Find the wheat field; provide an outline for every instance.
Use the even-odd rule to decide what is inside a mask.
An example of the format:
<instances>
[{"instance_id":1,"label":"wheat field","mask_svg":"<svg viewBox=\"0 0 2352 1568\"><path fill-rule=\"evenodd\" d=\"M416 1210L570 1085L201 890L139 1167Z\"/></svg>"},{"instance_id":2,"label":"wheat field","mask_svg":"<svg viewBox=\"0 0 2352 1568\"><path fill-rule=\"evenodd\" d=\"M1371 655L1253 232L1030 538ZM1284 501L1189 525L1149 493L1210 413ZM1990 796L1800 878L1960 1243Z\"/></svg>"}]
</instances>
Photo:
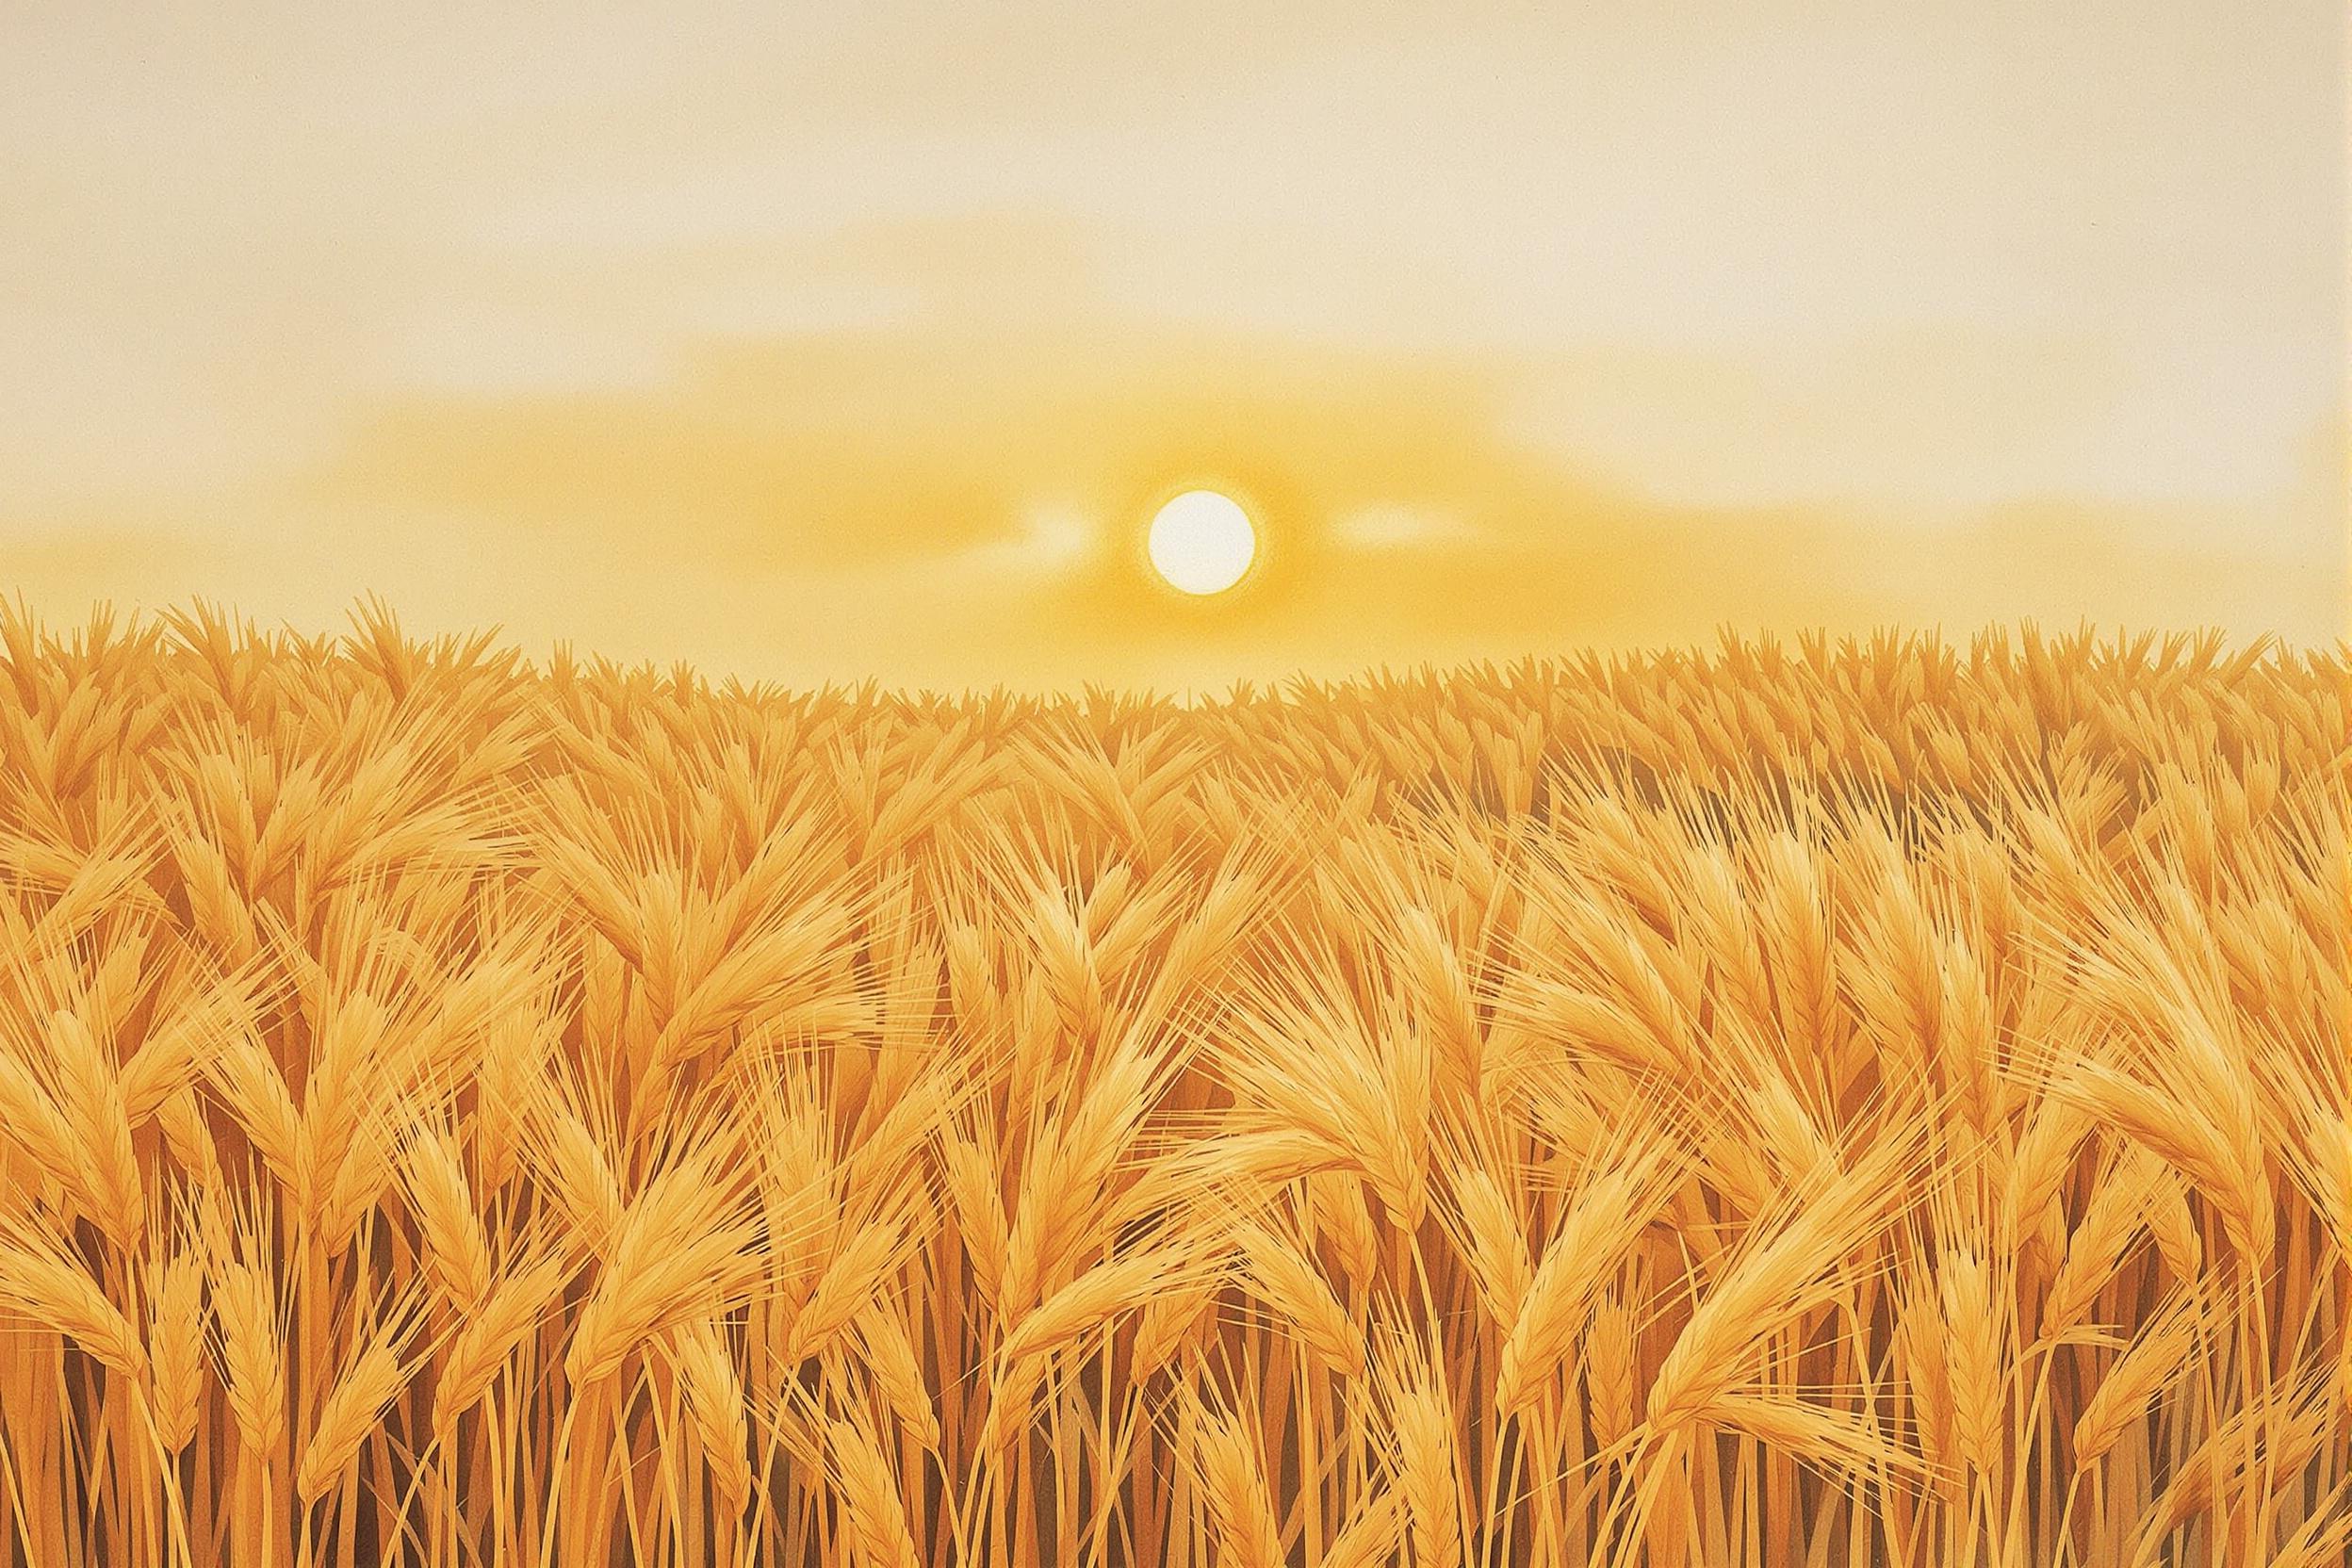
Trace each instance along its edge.
<instances>
[{"instance_id":1,"label":"wheat field","mask_svg":"<svg viewBox=\"0 0 2352 1568\"><path fill-rule=\"evenodd\" d=\"M1801 640L1240 693L1191 706L1096 692L1053 700L715 687L685 672L523 661L485 638L413 642L373 606L341 637L263 632L205 608L61 629L0 615L0 1543L19 1564L1218 1564L1222 1566L2334 1564L2352 1531L2352 662L2209 637Z\"/></svg>"}]
</instances>

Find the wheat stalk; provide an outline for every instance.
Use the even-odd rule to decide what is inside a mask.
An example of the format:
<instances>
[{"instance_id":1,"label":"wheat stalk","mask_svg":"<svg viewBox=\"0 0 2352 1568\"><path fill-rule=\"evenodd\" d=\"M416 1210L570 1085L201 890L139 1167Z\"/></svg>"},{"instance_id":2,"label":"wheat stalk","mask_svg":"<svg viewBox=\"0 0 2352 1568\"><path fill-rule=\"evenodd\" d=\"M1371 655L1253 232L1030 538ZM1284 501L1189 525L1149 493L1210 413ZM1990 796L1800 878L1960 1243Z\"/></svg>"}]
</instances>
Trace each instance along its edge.
<instances>
[{"instance_id":1,"label":"wheat stalk","mask_svg":"<svg viewBox=\"0 0 2352 1568\"><path fill-rule=\"evenodd\" d=\"M403 1336L397 1324L389 1324L369 1339L341 1374L319 1409L296 1472L296 1494L304 1504L313 1503L331 1490L375 1431L379 1416L404 1385L410 1369L400 1360L400 1341Z\"/></svg>"},{"instance_id":2,"label":"wheat stalk","mask_svg":"<svg viewBox=\"0 0 2352 1568\"><path fill-rule=\"evenodd\" d=\"M916 1568L921 1560L891 1470L873 1437L853 1422L839 1419L831 1424L828 1452L841 1498L844 1518L861 1561L873 1568Z\"/></svg>"},{"instance_id":3,"label":"wheat stalk","mask_svg":"<svg viewBox=\"0 0 2352 1568\"><path fill-rule=\"evenodd\" d=\"M689 1416L720 1500L727 1511L740 1513L752 1490L753 1478L748 1458L748 1429L744 1394L722 1327L713 1321L692 1325L678 1332L674 1345Z\"/></svg>"},{"instance_id":4,"label":"wheat stalk","mask_svg":"<svg viewBox=\"0 0 2352 1568\"><path fill-rule=\"evenodd\" d=\"M96 1362L122 1378L137 1380L145 1377L149 1362L139 1332L94 1281L58 1248L37 1241L0 1240L0 1310L69 1338Z\"/></svg>"},{"instance_id":5,"label":"wheat stalk","mask_svg":"<svg viewBox=\"0 0 2352 1568\"><path fill-rule=\"evenodd\" d=\"M204 1270L202 1257L190 1249L175 1252L167 1262L152 1297L147 1342L152 1375L156 1438L167 1452L177 1453L190 1443L199 1423L205 1379L203 1295Z\"/></svg>"},{"instance_id":6,"label":"wheat stalk","mask_svg":"<svg viewBox=\"0 0 2352 1568\"><path fill-rule=\"evenodd\" d=\"M1193 1414L1193 1446L1203 1498L1216 1525L1222 1560L1238 1568L1282 1568L1283 1555L1280 1527L1273 1511L1257 1449L1235 1416L1200 1407Z\"/></svg>"}]
</instances>

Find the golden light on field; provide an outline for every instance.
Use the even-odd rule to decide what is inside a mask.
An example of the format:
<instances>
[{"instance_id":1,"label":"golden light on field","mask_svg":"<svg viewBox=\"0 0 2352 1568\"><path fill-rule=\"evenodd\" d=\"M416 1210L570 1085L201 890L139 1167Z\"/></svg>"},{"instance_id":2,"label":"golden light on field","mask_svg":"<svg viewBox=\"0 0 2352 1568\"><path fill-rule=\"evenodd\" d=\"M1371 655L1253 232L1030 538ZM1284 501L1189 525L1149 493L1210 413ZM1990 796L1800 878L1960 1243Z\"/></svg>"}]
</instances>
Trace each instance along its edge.
<instances>
[{"instance_id":1,"label":"golden light on field","mask_svg":"<svg viewBox=\"0 0 2352 1568\"><path fill-rule=\"evenodd\" d=\"M1256 531L1245 509L1231 498L1212 490L1191 490L1175 497L1161 507L1150 525L1147 547L1153 568L1168 583L1187 594L1206 596L1232 589L1248 573L1257 552Z\"/></svg>"},{"instance_id":2,"label":"golden light on field","mask_svg":"<svg viewBox=\"0 0 2352 1568\"><path fill-rule=\"evenodd\" d=\"M2344 1067L2352 652L2036 633L1786 641L1247 689L1200 703L756 687L580 659L540 671L482 640L415 640L372 609L340 641L260 629L198 605L143 628L45 623L0 600L0 1561L495 1568L520 1562L1012 1568L1049 1563L1645 1565L2341 1563L2352 1475ZM1291 578L1293 502L1252 479L1247 489Z\"/></svg>"}]
</instances>

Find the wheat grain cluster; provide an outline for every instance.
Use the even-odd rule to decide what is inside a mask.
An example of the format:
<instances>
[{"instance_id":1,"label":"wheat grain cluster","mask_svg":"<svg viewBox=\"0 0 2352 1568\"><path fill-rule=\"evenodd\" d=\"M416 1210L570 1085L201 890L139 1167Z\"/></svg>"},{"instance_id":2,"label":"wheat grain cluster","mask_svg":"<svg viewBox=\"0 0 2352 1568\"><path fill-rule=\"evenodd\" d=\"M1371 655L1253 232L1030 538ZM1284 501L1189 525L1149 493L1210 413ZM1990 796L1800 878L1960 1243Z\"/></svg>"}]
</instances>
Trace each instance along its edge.
<instances>
[{"instance_id":1,"label":"wheat grain cluster","mask_svg":"<svg viewBox=\"0 0 2352 1568\"><path fill-rule=\"evenodd\" d=\"M1614 1565L2340 1563L2352 1520L2351 1239L2352 669L2345 657L2184 637L1805 640L1289 688L1188 706L1095 692L1052 700L714 687L686 673L519 660L484 638L416 643L372 608L342 637L266 633L204 609L60 630L0 616L0 1561L31 1564L1223 1564L1237 1568Z\"/></svg>"}]
</instances>

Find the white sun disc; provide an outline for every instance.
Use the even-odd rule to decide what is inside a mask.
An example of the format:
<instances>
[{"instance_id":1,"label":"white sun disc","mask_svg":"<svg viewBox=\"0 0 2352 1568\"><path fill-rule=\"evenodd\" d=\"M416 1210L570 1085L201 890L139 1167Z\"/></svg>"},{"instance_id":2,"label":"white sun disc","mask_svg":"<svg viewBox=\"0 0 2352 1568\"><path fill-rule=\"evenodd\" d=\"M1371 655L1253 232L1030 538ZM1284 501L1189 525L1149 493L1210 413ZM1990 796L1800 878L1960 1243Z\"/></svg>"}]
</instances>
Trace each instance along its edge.
<instances>
[{"instance_id":1,"label":"white sun disc","mask_svg":"<svg viewBox=\"0 0 2352 1568\"><path fill-rule=\"evenodd\" d=\"M1172 587L1196 596L1214 595L1234 586L1248 571L1256 554L1256 533L1245 510L1229 497L1211 490L1194 490L1179 495L1161 507L1149 527L1148 550L1154 568Z\"/></svg>"}]
</instances>

